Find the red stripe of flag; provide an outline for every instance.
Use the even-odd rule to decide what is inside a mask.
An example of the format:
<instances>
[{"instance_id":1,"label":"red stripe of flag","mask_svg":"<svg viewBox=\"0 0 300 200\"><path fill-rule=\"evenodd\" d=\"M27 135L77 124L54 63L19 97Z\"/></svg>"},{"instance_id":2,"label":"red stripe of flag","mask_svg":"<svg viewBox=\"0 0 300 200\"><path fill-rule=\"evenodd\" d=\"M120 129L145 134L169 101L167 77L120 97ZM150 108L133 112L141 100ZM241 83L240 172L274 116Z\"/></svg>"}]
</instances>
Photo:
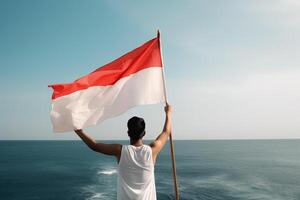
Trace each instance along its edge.
<instances>
[{"instance_id":1,"label":"red stripe of flag","mask_svg":"<svg viewBox=\"0 0 300 200\"><path fill-rule=\"evenodd\" d=\"M159 36L147 42L141 46L137 48L117 59L101 67L89 74L78 79L71 83L61 84L57 84L49 85L49 87L52 87L54 91L53 92L52 99L67 95L77 91L86 89L93 86L105 86L112 85L122 78L126 77L139 71L147 68L154 67L162 67L162 62L160 50L160 45Z\"/></svg>"}]
</instances>

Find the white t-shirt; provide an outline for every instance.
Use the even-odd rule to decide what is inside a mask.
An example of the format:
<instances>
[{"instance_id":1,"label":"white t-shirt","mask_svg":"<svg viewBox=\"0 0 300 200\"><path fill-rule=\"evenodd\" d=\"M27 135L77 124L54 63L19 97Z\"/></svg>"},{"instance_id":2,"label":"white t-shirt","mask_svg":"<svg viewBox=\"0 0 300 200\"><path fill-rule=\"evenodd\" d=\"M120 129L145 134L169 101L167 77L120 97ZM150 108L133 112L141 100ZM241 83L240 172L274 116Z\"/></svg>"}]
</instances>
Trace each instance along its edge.
<instances>
[{"instance_id":1,"label":"white t-shirt","mask_svg":"<svg viewBox=\"0 0 300 200\"><path fill-rule=\"evenodd\" d=\"M131 145L122 145L121 155L118 167L118 176L117 199L120 200L156 200L156 192L154 172L154 166L152 156L152 151L151 147L147 145L143 145L138 147Z\"/></svg>"}]
</instances>

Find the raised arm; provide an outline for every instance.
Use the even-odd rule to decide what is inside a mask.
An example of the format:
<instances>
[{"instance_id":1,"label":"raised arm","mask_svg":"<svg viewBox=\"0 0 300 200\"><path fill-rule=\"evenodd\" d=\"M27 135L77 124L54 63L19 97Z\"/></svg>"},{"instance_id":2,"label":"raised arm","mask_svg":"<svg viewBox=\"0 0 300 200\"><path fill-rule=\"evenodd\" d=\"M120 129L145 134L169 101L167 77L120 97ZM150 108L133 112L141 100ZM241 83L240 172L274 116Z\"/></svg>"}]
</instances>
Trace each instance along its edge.
<instances>
[{"instance_id":1,"label":"raised arm","mask_svg":"<svg viewBox=\"0 0 300 200\"><path fill-rule=\"evenodd\" d=\"M171 106L167 104L165 107L165 114L166 112L165 122L162 133L153 141L150 145L152 149L152 156L155 164L156 158L157 156L164 146L168 138L171 133L171 116L172 108Z\"/></svg>"},{"instance_id":2,"label":"raised arm","mask_svg":"<svg viewBox=\"0 0 300 200\"><path fill-rule=\"evenodd\" d=\"M88 147L94 151L108 155L111 155L116 156L118 163L120 158L122 145L118 144L111 144L97 143L96 141L86 134L80 129L79 130L75 130L75 131L79 137L83 140Z\"/></svg>"}]
</instances>

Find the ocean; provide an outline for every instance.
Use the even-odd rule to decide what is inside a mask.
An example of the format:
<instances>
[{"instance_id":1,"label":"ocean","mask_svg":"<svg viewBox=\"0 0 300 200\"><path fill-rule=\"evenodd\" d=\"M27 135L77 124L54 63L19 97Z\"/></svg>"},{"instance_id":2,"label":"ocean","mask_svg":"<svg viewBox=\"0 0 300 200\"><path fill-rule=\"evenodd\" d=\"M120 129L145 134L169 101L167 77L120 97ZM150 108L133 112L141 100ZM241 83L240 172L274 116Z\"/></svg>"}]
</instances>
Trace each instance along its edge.
<instances>
[{"instance_id":1,"label":"ocean","mask_svg":"<svg viewBox=\"0 0 300 200\"><path fill-rule=\"evenodd\" d=\"M174 141L181 200L300 200L300 140L202 140L188 141ZM115 158L97 153L90 150L80 141L0 141L0 200L32 200L37 199L54 200L94 200L98 199L109 200L116 199L117 163ZM174 199L172 172L169 148L168 144L159 155L155 170L156 183L158 200ZM110 143L120 142L125 145L128 141L104 141ZM145 140L145 144L150 143Z\"/></svg>"}]
</instances>

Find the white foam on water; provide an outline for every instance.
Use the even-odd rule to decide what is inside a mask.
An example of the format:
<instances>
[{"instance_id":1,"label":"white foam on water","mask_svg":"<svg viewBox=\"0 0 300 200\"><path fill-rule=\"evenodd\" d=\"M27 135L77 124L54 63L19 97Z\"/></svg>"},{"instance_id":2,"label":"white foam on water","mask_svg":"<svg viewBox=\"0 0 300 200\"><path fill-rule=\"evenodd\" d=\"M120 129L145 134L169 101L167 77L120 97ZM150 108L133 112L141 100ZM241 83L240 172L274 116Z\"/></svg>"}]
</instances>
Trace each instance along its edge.
<instances>
[{"instance_id":1,"label":"white foam on water","mask_svg":"<svg viewBox=\"0 0 300 200\"><path fill-rule=\"evenodd\" d=\"M86 200L94 200L98 199L102 197L104 197L104 193L97 193L93 194L90 198L89 196Z\"/></svg>"},{"instance_id":2,"label":"white foam on water","mask_svg":"<svg viewBox=\"0 0 300 200\"><path fill-rule=\"evenodd\" d=\"M102 193L97 191L98 189L99 188L95 185L89 185L87 186L86 186L82 188L84 192L89 194L89 196L84 200L99 200L100 198L102 199L106 197L105 193Z\"/></svg>"},{"instance_id":3,"label":"white foam on water","mask_svg":"<svg viewBox=\"0 0 300 200\"><path fill-rule=\"evenodd\" d=\"M272 193L272 189L269 182L260 177L247 177L247 179L235 180L230 179L226 174L222 174L220 175L216 175L208 177L201 179L196 179L192 181L194 185L196 185L199 187L203 188L207 188L207 190L213 189L220 188L224 190L229 194L241 199L257 199L276 200L280 200L281 198L277 195Z\"/></svg>"},{"instance_id":4,"label":"white foam on water","mask_svg":"<svg viewBox=\"0 0 300 200\"><path fill-rule=\"evenodd\" d=\"M107 170L102 170L97 172L97 174L112 175L117 173L117 169L109 169Z\"/></svg>"}]
</instances>

